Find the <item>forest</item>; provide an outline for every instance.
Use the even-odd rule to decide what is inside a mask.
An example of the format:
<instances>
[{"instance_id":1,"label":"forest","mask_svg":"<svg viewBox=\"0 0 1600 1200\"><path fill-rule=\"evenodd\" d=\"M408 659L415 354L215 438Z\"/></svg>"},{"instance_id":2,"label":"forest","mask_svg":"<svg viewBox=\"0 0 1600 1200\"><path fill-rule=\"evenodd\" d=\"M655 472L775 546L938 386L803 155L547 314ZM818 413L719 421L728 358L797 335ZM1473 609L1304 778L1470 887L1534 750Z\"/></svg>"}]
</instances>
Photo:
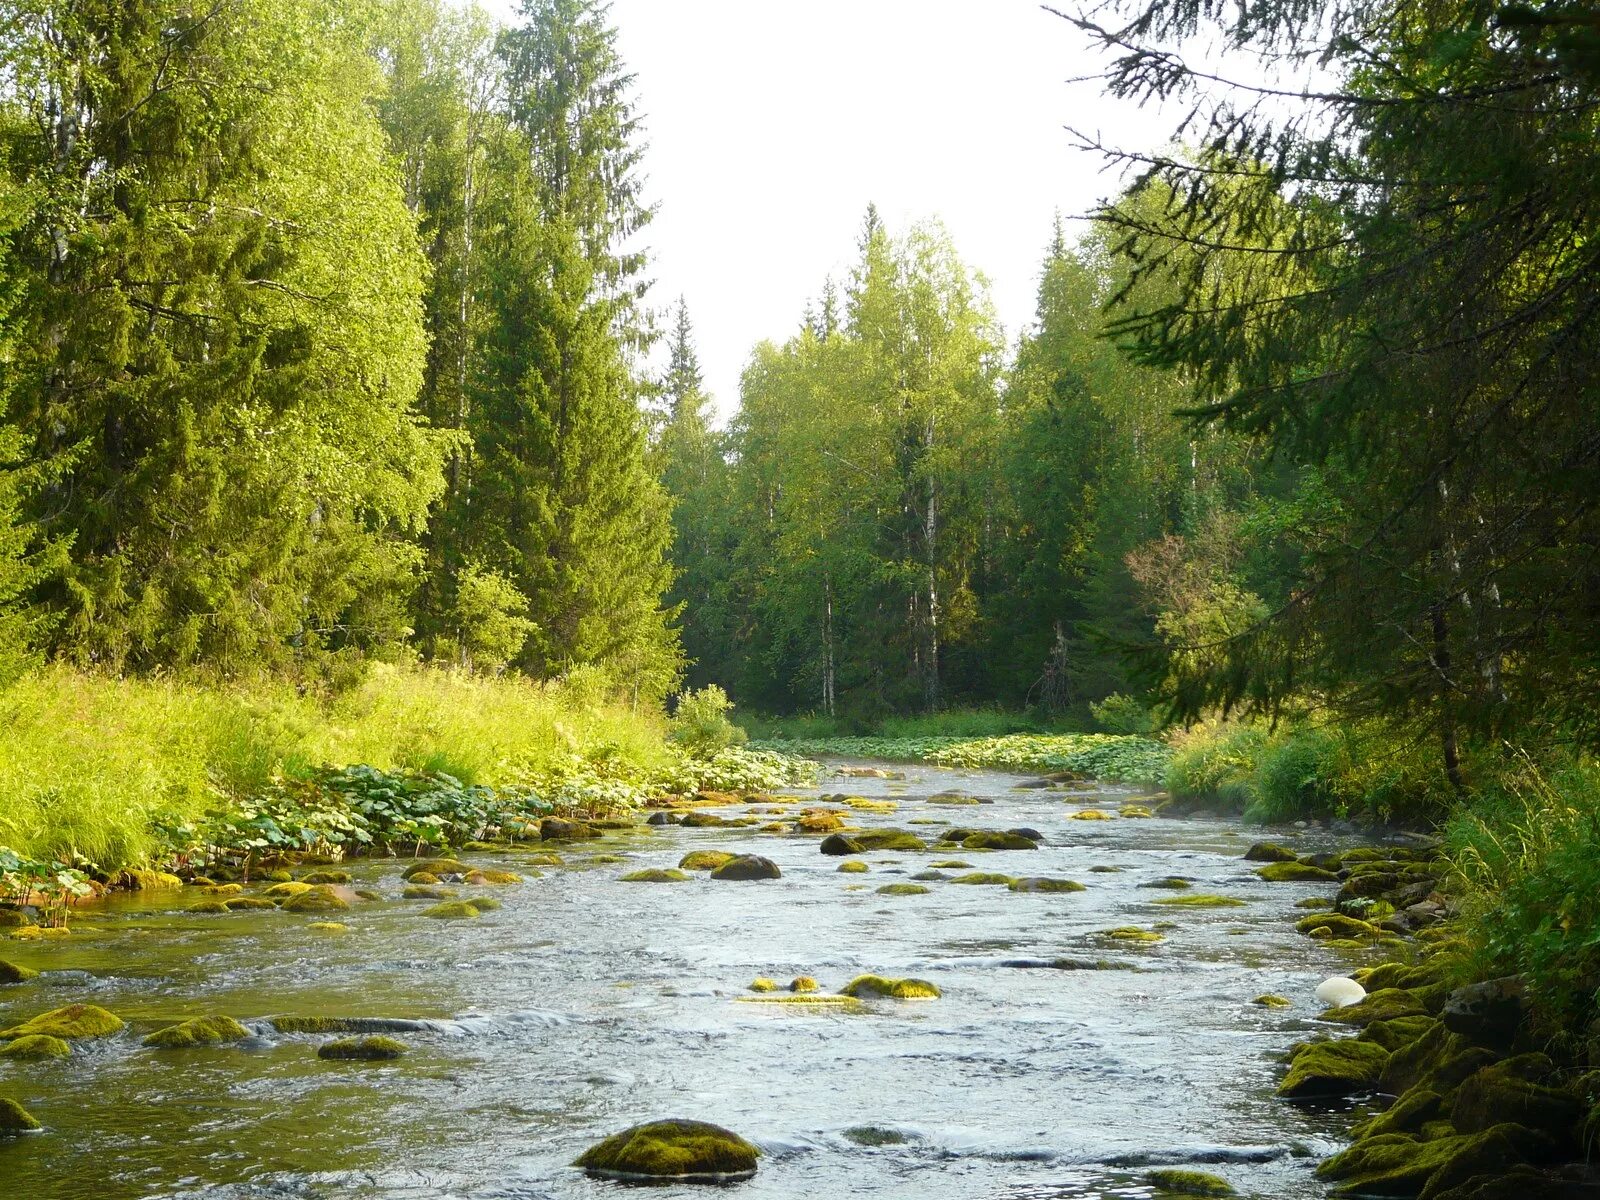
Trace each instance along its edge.
<instances>
[{"instance_id":1,"label":"forest","mask_svg":"<svg viewBox=\"0 0 1600 1200\"><path fill-rule=\"evenodd\" d=\"M720 422L700 372L692 313L651 291L645 121L605 3L527 0L509 24L443 0L10 0L0 18L0 589L1 779L14 801L0 844L115 867L158 853L163 830L338 757L398 771L452 770L468 784L530 779L505 765L523 754L603 792L608 761L633 763L624 791L662 776L661 729L714 754L736 743L725 700L769 748L894 731L1128 735L1162 742L1168 792L1273 820L1335 816L1439 826L1473 886L1526 938L1492 951L1545 964L1554 1006L1589 1003L1600 961L1563 931L1600 928L1600 767L1600 25L1578 1L1276 0L1234 11L1194 0L1121 0L1101 16L1058 13L1063 29L1102 52L1107 98L1178 101L1185 115L1165 151L1063 135L1120 170L1093 220L1040 229L1035 319L1013 338L1001 329L981 276L935 218L892 229L867 198L849 269L749 354L732 419ZM1315 84L1227 79L1177 51L1204 33ZM468 695L484 729L449 725ZM1550 898L1566 896L1562 931L1544 921Z\"/></svg>"}]
</instances>

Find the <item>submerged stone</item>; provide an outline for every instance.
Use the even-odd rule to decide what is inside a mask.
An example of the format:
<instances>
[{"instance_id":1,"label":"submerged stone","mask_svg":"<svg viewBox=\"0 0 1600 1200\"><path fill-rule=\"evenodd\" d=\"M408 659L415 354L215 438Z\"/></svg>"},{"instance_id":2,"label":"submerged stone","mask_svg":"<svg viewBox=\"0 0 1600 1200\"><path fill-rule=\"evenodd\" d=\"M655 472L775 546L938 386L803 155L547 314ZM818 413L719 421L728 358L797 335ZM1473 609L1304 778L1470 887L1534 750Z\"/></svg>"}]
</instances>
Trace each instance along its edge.
<instances>
[{"instance_id":1,"label":"submerged stone","mask_svg":"<svg viewBox=\"0 0 1600 1200\"><path fill-rule=\"evenodd\" d=\"M869 871L868 864L859 860L852 859L841 863L837 869L838 872L847 873L865 873Z\"/></svg>"},{"instance_id":2,"label":"submerged stone","mask_svg":"<svg viewBox=\"0 0 1600 1200\"><path fill-rule=\"evenodd\" d=\"M1292 1007L1292 1001L1284 997L1273 994L1263 994L1253 999L1251 1003L1258 1006L1270 1008L1287 1008Z\"/></svg>"},{"instance_id":3,"label":"submerged stone","mask_svg":"<svg viewBox=\"0 0 1600 1200\"><path fill-rule=\"evenodd\" d=\"M413 863L404 870L401 877L406 880L412 880L421 875L426 874L434 877L433 882L437 882L445 876L465 876L472 869L457 859L437 859L421 860Z\"/></svg>"},{"instance_id":4,"label":"submerged stone","mask_svg":"<svg viewBox=\"0 0 1600 1200\"><path fill-rule=\"evenodd\" d=\"M0 1040L13 1040L31 1035L45 1035L57 1037L68 1041L94 1039L113 1035L124 1028L124 1021L103 1008L88 1004L74 1004L44 1013L22 1024L0 1031Z\"/></svg>"},{"instance_id":5,"label":"submerged stone","mask_svg":"<svg viewBox=\"0 0 1600 1200\"><path fill-rule=\"evenodd\" d=\"M336 912L348 910L351 906L349 902L334 892L323 887L316 887L309 891L290 898L283 903L282 910L286 912L304 914Z\"/></svg>"},{"instance_id":6,"label":"submerged stone","mask_svg":"<svg viewBox=\"0 0 1600 1200\"><path fill-rule=\"evenodd\" d=\"M929 863L929 867L933 869L972 869L973 864L962 860L942 860Z\"/></svg>"},{"instance_id":7,"label":"submerged stone","mask_svg":"<svg viewBox=\"0 0 1600 1200\"><path fill-rule=\"evenodd\" d=\"M727 1129L702 1121L670 1119L638 1125L608 1138L583 1153L573 1165L596 1175L625 1179L665 1179L716 1182L750 1177L756 1172L760 1149Z\"/></svg>"},{"instance_id":8,"label":"submerged stone","mask_svg":"<svg viewBox=\"0 0 1600 1200\"><path fill-rule=\"evenodd\" d=\"M1182 877L1171 876L1141 883L1136 886L1142 889L1187 890L1192 886L1191 881Z\"/></svg>"},{"instance_id":9,"label":"submerged stone","mask_svg":"<svg viewBox=\"0 0 1600 1200\"><path fill-rule=\"evenodd\" d=\"M933 983L915 978L894 979L867 974L856 977L840 991L843 996L858 998L872 996L899 999L923 999L940 998L940 989Z\"/></svg>"},{"instance_id":10,"label":"submerged stone","mask_svg":"<svg viewBox=\"0 0 1600 1200\"><path fill-rule=\"evenodd\" d=\"M1014 877L997 873L974 872L949 879L952 884L987 886L1004 886L1009 887L1017 881Z\"/></svg>"},{"instance_id":11,"label":"submerged stone","mask_svg":"<svg viewBox=\"0 0 1600 1200\"><path fill-rule=\"evenodd\" d=\"M349 885L352 881L352 876L346 871L318 871L301 877L301 882L313 885Z\"/></svg>"},{"instance_id":12,"label":"submerged stone","mask_svg":"<svg viewBox=\"0 0 1600 1200\"><path fill-rule=\"evenodd\" d=\"M188 1020L153 1033L143 1039L143 1045L152 1048L173 1049L217 1045L247 1040L251 1034L247 1028L231 1017L219 1015Z\"/></svg>"},{"instance_id":13,"label":"submerged stone","mask_svg":"<svg viewBox=\"0 0 1600 1200\"><path fill-rule=\"evenodd\" d=\"M930 889L919 884L902 882L884 885L876 889L876 894L892 896L925 895L930 893Z\"/></svg>"},{"instance_id":14,"label":"submerged stone","mask_svg":"<svg viewBox=\"0 0 1600 1200\"><path fill-rule=\"evenodd\" d=\"M1160 898L1150 902L1157 905L1177 907L1211 908L1240 907L1246 906L1246 902L1237 898L1211 894L1196 894Z\"/></svg>"},{"instance_id":15,"label":"submerged stone","mask_svg":"<svg viewBox=\"0 0 1600 1200\"><path fill-rule=\"evenodd\" d=\"M340 1039L323 1045L317 1051L318 1058L326 1060L375 1061L395 1060L403 1056L407 1050L405 1043L391 1037L379 1036Z\"/></svg>"},{"instance_id":16,"label":"submerged stone","mask_svg":"<svg viewBox=\"0 0 1600 1200\"><path fill-rule=\"evenodd\" d=\"M454 900L438 904L424 911L421 915L432 919L445 920L466 920L477 919L482 915L479 908L474 902L467 900Z\"/></svg>"},{"instance_id":17,"label":"submerged stone","mask_svg":"<svg viewBox=\"0 0 1600 1200\"><path fill-rule=\"evenodd\" d=\"M1145 1178L1146 1182L1160 1191L1172 1195L1211 1197L1231 1197L1238 1194L1227 1181L1213 1174L1186 1169L1172 1168L1163 1168L1148 1172Z\"/></svg>"},{"instance_id":18,"label":"submerged stone","mask_svg":"<svg viewBox=\"0 0 1600 1200\"><path fill-rule=\"evenodd\" d=\"M875 1147L906 1144L910 1139L904 1134L895 1130L874 1126L857 1126L842 1131L842 1136L857 1145L868 1147Z\"/></svg>"},{"instance_id":19,"label":"submerged stone","mask_svg":"<svg viewBox=\"0 0 1600 1200\"><path fill-rule=\"evenodd\" d=\"M0 1047L0 1058L28 1061L38 1061L70 1057L72 1051L68 1042L58 1037L40 1034L34 1034L17 1038Z\"/></svg>"},{"instance_id":20,"label":"submerged stone","mask_svg":"<svg viewBox=\"0 0 1600 1200\"><path fill-rule=\"evenodd\" d=\"M1099 936L1113 940L1144 943L1156 943L1165 940L1160 932L1141 929L1136 927L1120 927L1113 929L1102 931Z\"/></svg>"},{"instance_id":21,"label":"submerged stone","mask_svg":"<svg viewBox=\"0 0 1600 1200\"><path fill-rule=\"evenodd\" d=\"M35 1132L42 1129L42 1125L19 1103L9 1098L0 1097L0 1135L13 1135L23 1133Z\"/></svg>"},{"instance_id":22,"label":"submerged stone","mask_svg":"<svg viewBox=\"0 0 1600 1200\"><path fill-rule=\"evenodd\" d=\"M687 882L691 880L691 876L681 870L675 869L650 868L632 872L621 876L620 881L627 882L666 883Z\"/></svg>"},{"instance_id":23,"label":"submerged stone","mask_svg":"<svg viewBox=\"0 0 1600 1200\"><path fill-rule=\"evenodd\" d=\"M1086 891L1085 885L1072 880L1040 877L1014 878L1008 885L1010 891L1029 893L1069 893Z\"/></svg>"},{"instance_id":24,"label":"submerged stone","mask_svg":"<svg viewBox=\"0 0 1600 1200\"><path fill-rule=\"evenodd\" d=\"M438 901L456 898L459 894L456 889L444 886L424 885L413 883L404 888L401 896L402 900L429 900Z\"/></svg>"}]
</instances>

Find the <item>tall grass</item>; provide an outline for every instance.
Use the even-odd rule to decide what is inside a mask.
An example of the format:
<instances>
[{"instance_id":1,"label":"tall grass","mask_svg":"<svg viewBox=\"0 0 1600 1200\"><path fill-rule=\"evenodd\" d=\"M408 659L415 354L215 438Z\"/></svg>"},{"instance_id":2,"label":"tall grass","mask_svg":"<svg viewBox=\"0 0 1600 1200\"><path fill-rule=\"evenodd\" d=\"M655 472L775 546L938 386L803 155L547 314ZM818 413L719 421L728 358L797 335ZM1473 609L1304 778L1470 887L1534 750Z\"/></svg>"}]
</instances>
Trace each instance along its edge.
<instances>
[{"instance_id":1,"label":"tall grass","mask_svg":"<svg viewBox=\"0 0 1600 1200\"><path fill-rule=\"evenodd\" d=\"M107 868L147 861L156 847L158 825L195 819L219 804L246 798L276 776L303 774L322 765L441 770L470 783L502 784L536 776L546 766L572 755L648 768L669 762L660 717L610 705L585 692L513 678L491 680L437 670L373 666L356 687L331 697L303 693L282 680L211 686L190 681L116 679L55 667L26 677L0 692L0 842L33 857L81 857Z\"/></svg>"}]
</instances>

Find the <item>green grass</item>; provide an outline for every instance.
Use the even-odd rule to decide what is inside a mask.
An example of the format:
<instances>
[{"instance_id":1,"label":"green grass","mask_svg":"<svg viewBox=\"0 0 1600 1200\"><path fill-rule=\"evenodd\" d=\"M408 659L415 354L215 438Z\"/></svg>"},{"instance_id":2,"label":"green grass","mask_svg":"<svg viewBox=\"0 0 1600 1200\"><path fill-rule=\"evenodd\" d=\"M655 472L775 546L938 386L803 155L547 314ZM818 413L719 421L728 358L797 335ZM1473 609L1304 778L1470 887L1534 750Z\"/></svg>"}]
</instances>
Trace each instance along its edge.
<instances>
[{"instance_id":1,"label":"green grass","mask_svg":"<svg viewBox=\"0 0 1600 1200\"><path fill-rule=\"evenodd\" d=\"M806 756L882 759L905 762L927 762L950 767L1047 773L1070 772L1089 778L1114 781L1153 782L1163 777L1170 752L1164 744L1148 738L1124 735L1082 734L1020 734L975 738L944 735L917 737L836 737L764 742L757 745Z\"/></svg>"},{"instance_id":2,"label":"green grass","mask_svg":"<svg viewBox=\"0 0 1600 1200\"><path fill-rule=\"evenodd\" d=\"M868 722L855 717L812 714L799 716L775 717L741 714L737 722L755 739L771 745L791 740L808 741L849 737L872 736L896 740L942 737L972 739L1011 735L1077 732L1084 728L1083 720L1067 716L1048 718L1036 714L977 707L927 714L887 716Z\"/></svg>"}]
</instances>

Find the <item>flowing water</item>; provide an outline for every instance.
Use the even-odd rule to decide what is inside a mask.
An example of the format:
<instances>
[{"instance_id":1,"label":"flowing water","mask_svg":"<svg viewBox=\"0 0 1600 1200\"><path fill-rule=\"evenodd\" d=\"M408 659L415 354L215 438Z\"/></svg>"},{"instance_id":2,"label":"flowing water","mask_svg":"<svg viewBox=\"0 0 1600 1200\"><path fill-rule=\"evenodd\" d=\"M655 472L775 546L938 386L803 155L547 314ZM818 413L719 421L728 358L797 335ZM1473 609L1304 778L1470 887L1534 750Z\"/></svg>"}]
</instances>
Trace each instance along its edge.
<instances>
[{"instance_id":1,"label":"flowing water","mask_svg":"<svg viewBox=\"0 0 1600 1200\"><path fill-rule=\"evenodd\" d=\"M1068 820L1077 808L1127 799L1117 788L1084 795L1018 789L1015 775L906 768L906 781L824 779L821 791L899 800L899 812L855 814L858 824L908 827L935 841L933 820L984 828L1034 827L1046 836L1038 851L869 854L870 874L842 874L813 838L738 829L648 828L562 849L568 864L494 893L505 906L473 922L432 921L399 897L401 863L358 863L357 880L392 898L341 914L347 934L311 931L313 918L270 912L193 916L177 894L117 901L56 944L0 942L0 955L48 972L39 982L0 990L0 1026L76 1000L103 1004L131 1023L118 1038L78 1045L70 1062L0 1065L0 1094L23 1100L48 1130L0 1142L0 1195L13 1200L517 1199L612 1196L620 1185L589 1179L566 1164L597 1139L654 1116L688 1116L728 1125L764 1148L759 1175L738 1187L748 1197L1086 1198L1151 1196L1141 1174L1149 1165L1197 1165L1257 1197L1320 1197L1311 1167L1338 1144L1349 1114L1302 1109L1274 1099L1279 1053L1318 1030L1315 984L1355 964L1293 931L1294 903L1328 887L1262 883L1240 856L1258 832L1222 820ZM241 1046L187 1051L142 1050L140 1035L176 1020L216 1012L251 1022L276 1014L433 1018L393 1065L321 1062L315 1037L262 1036ZM944 990L938 1001L873 1001L854 1013L739 1002L752 978L815 975L830 991L863 972L930 979ZM620 883L618 876L702 848L759 852L780 864L783 879L763 882ZM1086 892L1047 895L929 881L929 895L883 896L873 890L955 856L984 871L1079 879ZM1151 903L1179 893L1137 886L1173 874L1248 905L1190 910ZM1128 947L1098 937L1108 928L1168 924L1162 943ZM925 798L951 787L993 803L943 808ZM1294 999L1291 1009L1259 1009L1249 1000L1268 991ZM516 853L473 859L530 873ZM1301 849L1331 848L1334 838L1298 833ZM668 1184L662 1200L705 1190Z\"/></svg>"}]
</instances>

